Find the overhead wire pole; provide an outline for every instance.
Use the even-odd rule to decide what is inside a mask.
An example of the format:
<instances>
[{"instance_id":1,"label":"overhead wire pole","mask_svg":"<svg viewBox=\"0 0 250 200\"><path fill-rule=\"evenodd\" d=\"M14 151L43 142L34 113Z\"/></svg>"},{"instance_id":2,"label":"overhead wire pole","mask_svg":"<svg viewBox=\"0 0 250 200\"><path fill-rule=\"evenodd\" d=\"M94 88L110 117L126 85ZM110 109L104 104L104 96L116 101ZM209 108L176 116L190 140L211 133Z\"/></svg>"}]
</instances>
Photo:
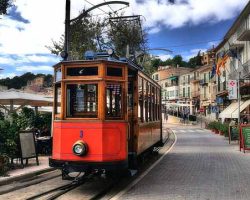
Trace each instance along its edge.
<instances>
[{"instance_id":1,"label":"overhead wire pole","mask_svg":"<svg viewBox=\"0 0 250 200\"><path fill-rule=\"evenodd\" d=\"M74 22L83 18L87 16L88 12L89 12L97 8L100 9L100 8L99 7L112 4L122 4L128 6L129 6L129 3L124 1L109 1L95 5L92 7L86 10L82 10L84 11L77 17L73 19L70 19L70 14L71 0L66 0L66 7L65 12L66 10L65 19L65 35L64 48L64 52L61 53L61 57L65 60L69 59L68 58L69 48L70 50L69 43L69 37L70 23ZM104 13L105 11L102 10L103 9L101 9Z\"/></svg>"}]
</instances>

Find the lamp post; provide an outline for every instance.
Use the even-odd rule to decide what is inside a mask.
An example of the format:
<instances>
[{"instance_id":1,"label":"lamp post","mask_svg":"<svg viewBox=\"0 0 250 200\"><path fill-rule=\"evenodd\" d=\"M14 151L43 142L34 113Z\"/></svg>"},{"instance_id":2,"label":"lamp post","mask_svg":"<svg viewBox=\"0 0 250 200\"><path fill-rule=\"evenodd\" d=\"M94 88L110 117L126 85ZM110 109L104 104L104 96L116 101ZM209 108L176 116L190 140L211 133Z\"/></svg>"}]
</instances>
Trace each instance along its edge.
<instances>
[{"instance_id":1,"label":"lamp post","mask_svg":"<svg viewBox=\"0 0 250 200\"><path fill-rule=\"evenodd\" d=\"M92 11L93 10L102 6L113 4L123 4L129 6L129 3L124 1L111 1L98 4L86 10L82 10L84 11L77 17L73 19L70 19L71 1L72 0L66 0L66 4L65 25L65 37L64 46L64 50L61 54L61 57L65 60L67 60L68 56L69 48L69 37L70 23L74 22L83 18L87 16L88 12Z\"/></svg>"}]
</instances>

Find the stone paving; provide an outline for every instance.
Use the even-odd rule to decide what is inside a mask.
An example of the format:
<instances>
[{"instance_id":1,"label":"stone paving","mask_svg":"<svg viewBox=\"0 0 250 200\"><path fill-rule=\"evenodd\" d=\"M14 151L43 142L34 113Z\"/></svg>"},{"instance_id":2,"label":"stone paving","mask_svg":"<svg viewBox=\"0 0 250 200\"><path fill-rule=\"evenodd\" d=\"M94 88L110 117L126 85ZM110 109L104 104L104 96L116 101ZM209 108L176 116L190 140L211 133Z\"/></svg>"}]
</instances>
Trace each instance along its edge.
<instances>
[{"instance_id":1,"label":"stone paving","mask_svg":"<svg viewBox=\"0 0 250 200\"><path fill-rule=\"evenodd\" d=\"M120 199L167 200L242 200L250 200L250 152L244 153L240 152L236 142L230 145L228 144L228 140L223 136L216 135L209 131L201 129L196 126L190 126L186 127L181 125L171 126L177 136L177 142L172 150L162 160L155 168L125 194Z\"/></svg>"}]
</instances>

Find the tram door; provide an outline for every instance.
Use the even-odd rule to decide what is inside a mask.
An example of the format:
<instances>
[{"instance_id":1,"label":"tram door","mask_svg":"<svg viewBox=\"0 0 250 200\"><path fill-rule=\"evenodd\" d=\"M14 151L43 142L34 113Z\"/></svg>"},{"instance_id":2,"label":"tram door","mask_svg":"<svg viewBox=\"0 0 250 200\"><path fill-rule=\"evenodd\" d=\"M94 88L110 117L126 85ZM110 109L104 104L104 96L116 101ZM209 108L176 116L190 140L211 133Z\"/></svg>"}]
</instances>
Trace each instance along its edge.
<instances>
[{"instance_id":1,"label":"tram door","mask_svg":"<svg viewBox=\"0 0 250 200\"><path fill-rule=\"evenodd\" d=\"M136 156L134 148L134 144L135 128L136 123L135 125L136 120L135 111L136 106L135 105L135 95L136 77L130 75L128 79L128 98L127 96L128 103L127 101L128 109L128 127L129 131L128 146L129 158L131 165L130 167L134 166L134 159Z\"/></svg>"}]
</instances>

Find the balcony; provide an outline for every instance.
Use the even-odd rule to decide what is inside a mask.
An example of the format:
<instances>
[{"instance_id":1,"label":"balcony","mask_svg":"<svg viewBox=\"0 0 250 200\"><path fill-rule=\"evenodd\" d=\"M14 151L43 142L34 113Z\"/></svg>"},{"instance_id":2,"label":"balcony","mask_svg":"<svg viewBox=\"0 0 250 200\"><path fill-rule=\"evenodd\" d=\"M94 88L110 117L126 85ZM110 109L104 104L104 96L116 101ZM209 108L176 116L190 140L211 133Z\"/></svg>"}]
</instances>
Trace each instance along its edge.
<instances>
[{"instance_id":1,"label":"balcony","mask_svg":"<svg viewBox=\"0 0 250 200\"><path fill-rule=\"evenodd\" d=\"M249 60L243 64L242 67L239 67L240 77L241 78L250 78L250 60ZM238 71L235 70L233 71L229 74L229 79L237 80L238 78Z\"/></svg>"},{"instance_id":2,"label":"balcony","mask_svg":"<svg viewBox=\"0 0 250 200\"><path fill-rule=\"evenodd\" d=\"M250 78L250 60L249 60L243 64L243 68L241 72L241 77L246 78Z\"/></svg>"},{"instance_id":3,"label":"balcony","mask_svg":"<svg viewBox=\"0 0 250 200\"><path fill-rule=\"evenodd\" d=\"M201 86L205 86L209 84L208 83L207 80L203 79L201 81L200 79L200 84Z\"/></svg>"},{"instance_id":4,"label":"balcony","mask_svg":"<svg viewBox=\"0 0 250 200\"><path fill-rule=\"evenodd\" d=\"M199 82L199 78L192 77L190 80L191 83L194 83Z\"/></svg>"},{"instance_id":5,"label":"balcony","mask_svg":"<svg viewBox=\"0 0 250 200\"><path fill-rule=\"evenodd\" d=\"M240 41L250 41L250 16L249 16L244 20L243 19L242 23L238 29L237 34L239 42Z\"/></svg>"},{"instance_id":6,"label":"balcony","mask_svg":"<svg viewBox=\"0 0 250 200\"><path fill-rule=\"evenodd\" d=\"M191 96L193 98L199 97L200 95L200 91L196 91L192 93Z\"/></svg>"},{"instance_id":7,"label":"balcony","mask_svg":"<svg viewBox=\"0 0 250 200\"><path fill-rule=\"evenodd\" d=\"M243 41L239 41L237 38L237 36L235 33L230 39L229 41L230 47L228 48L233 49L240 49L244 47L244 42Z\"/></svg>"}]
</instances>

